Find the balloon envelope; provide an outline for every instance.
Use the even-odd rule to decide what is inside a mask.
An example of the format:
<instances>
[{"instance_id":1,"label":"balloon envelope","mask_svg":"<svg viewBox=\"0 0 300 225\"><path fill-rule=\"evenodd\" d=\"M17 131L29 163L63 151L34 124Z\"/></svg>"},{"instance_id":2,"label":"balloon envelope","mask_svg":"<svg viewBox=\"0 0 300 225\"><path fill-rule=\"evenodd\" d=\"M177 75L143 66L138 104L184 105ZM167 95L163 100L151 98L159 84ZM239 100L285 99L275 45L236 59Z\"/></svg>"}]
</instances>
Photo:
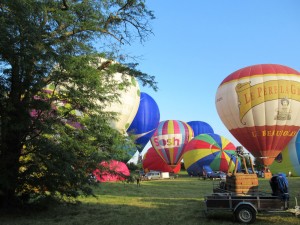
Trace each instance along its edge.
<instances>
[{"instance_id":1,"label":"balloon envelope","mask_svg":"<svg viewBox=\"0 0 300 225\"><path fill-rule=\"evenodd\" d=\"M157 130L155 132L151 138L151 142L152 146L166 163L174 168L182 160L182 156L184 147L193 137L193 131L191 127L187 123L177 120L167 120L159 123Z\"/></svg>"},{"instance_id":2,"label":"balloon envelope","mask_svg":"<svg viewBox=\"0 0 300 225\"><path fill-rule=\"evenodd\" d=\"M183 157L185 167L188 173L196 175L202 174L203 170L203 166L209 166L215 171L220 171L227 172L228 170L233 171L235 165L236 159L236 149L235 145L226 138L217 134L200 134L192 139L185 147L185 151ZM230 169L229 166L230 159L232 159L232 163ZM237 165L239 170L240 167L240 163Z\"/></svg>"},{"instance_id":3,"label":"balloon envelope","mask_svg":"<svg viewBox=\"0 0 300 225\"><path fill-rule=\"evenodd\" d=\"M112 79L114 83L114 90L109 90L113 93L119 94L119 99L115 101L109 103L103 110L109 112L117 113L116 120L110 120L110 126L115 129L122 133L126 132L133 120L138 110L140 99L140 88L137 80L133 77L126 74L118 73L119 72L112 74ZM45 91L51 93L55 88L55 92L61 92L65 91L67 85L71 87L75 85L72 83L64 83L64 85L60 85L56 86L52 83L46 86ZM58 101L56 105L58 109L60 107L65 107L66 102ZM77 116L81 116L84 114L77 110L74 112ZM129 83L125 88L124 85L120 85L124 80ZM103 63L107 61L106 59L99 58L99 63ZM96 101L96 104L102 105L101 101ZM100 65L94 65L98 67Z\"/></svg>"},{"instance_id":4,"label":"balloon envelope","mask_svg":"<svg viewBox=\"0 0 300 225\"><path fill-rule=\"evenodd\" d=\"M216 95L216 107L219 115L222 121L234 137L254 156L261 160L265 166L271 165L275 158L284 148L297 132L300 126L300 72L286 66L274 64L261 64L243 68L231 74L225 78L218 88Z\"/></svg>"},{"instance_id":5,"label":"balloon envelope","mask_svg":"<svg viewBox=\"0 0 300 225\"><path fill-rule=\"evenodd\" d=\"M153 147L150 147L145 154L143 158L142 164L145 171L155 170L157 171L168 172L179 173L181 168L181 164L179 164L174 168L172 168L161 158Z\"/></svg>"},{"instance_id":6,"label":"balloon envelope","mask_svg":"<svg viewBox=\"0 0 300 225\"><path fill-rule=\"evenodd\" d=\"M115 84L111 88L109 94L118 94L119 99L107 105L104 109L104 111L117 113L117 120L111 120L110 123L111 127L117 130L122 134L126 134L126 130L128 129L134 118L137 112L140 100L140 88L136 78L127 74L117 72L108 78ZM99 67L105 67L111 65L109 64L115 65L119 62L109 60L98 56L96 63L95 61L91 62L91 66L98 68ZM125 86L123 83L125 81L129 84ZM102 106L102 102L99 101L98 104Z\"/></svg>"},{"instance_id":7,"label":"balloon envelope","mask_svg":"<svg viewBox=\"0 0 300 225\"><path fill-rule=\"evenodd\" d=\"M207 123L202 121L190 121L186 123L189 124L192 128L194 133L194 137L198 136L199 134L210 133L214 133L214 131L212 127Z\"/></svg>"},{"instance_id":8,"label":"balloon envelope","mask_svg":"<svg viewBox=\"0 0 300 225\"><path fill-rule=\"evenodd\" d=\"M137 147L137 150L141 153L146 145L149 141L156 129L159 123L160 118L160 114L158 106L154 99L149 95L143 92L141 92L141 96L139 105L138 110L132 122L127 131L128 135L133 134L135 137L135 143Z\"/></svg>"},{"instance_id":9,"label":"balloon envelope","mask_svg":"<svg viewBox=\"0 0 300 225\"><path fill-rule=\"evenodd\" d=\"M125 180L125 176L129 176L130 174L130 172L126 164L122 162L114 160L112 160L108 162L104 161L100 163L105 169L104 171L100 171L99 169L96 169L93 173L97 180L98 181L103 182L120 181ZM106 170L109 170L114 172L116 173L112 173Z\"/></svg>"},{"instance_id":10,"label":"balloon envelope","mask_svg":"<svg viewBox=\"0 0 300 225\"><path fill-rule=\"evenodd\" d=\"M63 118L61 118L61 121L66 125L72 128L77 129L81 129L84 127L77 121L81 116L82 118L82 113L78 110L74 109L70 111L70 104L65 100L56 100L52 102L51 103L51 111L50 111L46 113L41 110L32 109L30 112L30 116L34 119L39 119L43 118L39 116L43 115L49 118L52 116L54 116L59 112L63 112L67 109L68 110L70 115L67 116L67 115ZM34 96L34 99L37 100L44 102L50 102L51 96L54 94L56 94L55 87L52 83L44 88L43 88L41 92L44 95L40 96L38 95Z\"/></svg>"},{"instance_id":11,"label":"balloon envelope","mask_svg":"<svg viewBox=\"0 0 300 225\"><path fill-rule=\"evenodd\" d=\"M118 113L117 120L115 120L111 121L111 127L115 128L117 130L122 133L125 133L127 129L128 129L134 118L138 110L139 105L140 101L140 89L138 83L134 77L131 77L127 76L126 80L130 81L130 85L125 89L119 89L118 92L120 95L119 101L113 102L108 106L104 109L105 111ZM117 82L121 82L123 78L122 79L122 74L118 73L116 73L115 75L114 73L114 78Z\"/></svg>"},{"instance_id":12,"label":"balloon envelope","mask_svg":"<svg viewBox=\"0 0 300 225\"><path fill-rule=\"evenodd\" d=\"M298 132L296 136L292 139L283 151L276 157L274 162L273 163L270 167L272 173L277 173L282 172L288 174L290 171L292 174L292 176L300 176L300 132Z\"/></svg>"}]
</instances>

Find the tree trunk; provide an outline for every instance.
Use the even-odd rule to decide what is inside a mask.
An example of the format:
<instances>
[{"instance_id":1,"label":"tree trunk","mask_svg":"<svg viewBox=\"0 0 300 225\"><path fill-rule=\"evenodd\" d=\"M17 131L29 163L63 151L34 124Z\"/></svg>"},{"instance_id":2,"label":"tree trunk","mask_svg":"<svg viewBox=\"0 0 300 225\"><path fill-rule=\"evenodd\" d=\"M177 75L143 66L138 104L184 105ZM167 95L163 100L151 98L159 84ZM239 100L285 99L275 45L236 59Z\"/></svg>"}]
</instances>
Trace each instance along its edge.
<instances>
[{"instance_id":1,"label":"tree trunk","mask_svg":"<svg viewBox=\"0 0 300 225\"><path fill-rule=\"evenodd\" d=\"M18 144L16 143L9 143L10 142L6 143L8 144L7 148L2 149L1 151L1 155L0 162L1 160L0 169L0 202L1 206L6 208L15 205L16 201L15 191L17 186L18 177L19 165L20 149Z\"/></svg>"},{"instance_id":2,"label":"tree trunk","mask_svg":"<svg viewBox=\"0 0 300 225\"><path fill-rule=\"evenodd\" d=\"M22 145L22 139L24 136L26 128L24 126L23 116L21 115L22 111L19 107L17 110L6 112L7 114L1 115L6 120L1 120L0 160L0 207L8 207L15 206L16 202L16 190L18 182L18 176L20 164L19 159L21 155Z\"/></svg>"}]
</instances>

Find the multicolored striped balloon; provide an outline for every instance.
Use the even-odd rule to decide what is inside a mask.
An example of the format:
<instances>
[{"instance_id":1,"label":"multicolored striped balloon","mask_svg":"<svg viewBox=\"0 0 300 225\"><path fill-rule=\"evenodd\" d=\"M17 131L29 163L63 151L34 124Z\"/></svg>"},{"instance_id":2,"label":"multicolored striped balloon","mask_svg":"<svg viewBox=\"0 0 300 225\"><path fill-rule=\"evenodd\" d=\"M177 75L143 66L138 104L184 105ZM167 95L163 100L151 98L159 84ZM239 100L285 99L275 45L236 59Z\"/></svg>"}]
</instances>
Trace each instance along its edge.
<instances>
[{"instance_id":1,"label":"multicolored striped balloon","mask_svg":"<svg viewBox=\"0 0 300 225\"><path fill-rule=\"evenodd\" d=\"M293 138L280 154L276 157L274 162L273 163L270 167L271 172L274 173L280 173L280 172L288 174L290 171L293 177L294 176L300 176L300 132L298 131L297 135Z\"/></svg>"},{"instance_id":2,"label":"multicolored striped balloon","mask_svg":"<svg viewBox=\"0 0 300 225\"><path fill-rule=\"evenodd\" d=\"M158 127L151 139L152 146L166 163L172 167L176 167L177 164L181 161L185 145L193 138L193 131L191 127L187 123L177 120L167 120L159 123Z\"/></svg>"},{"instance_id":3,"label":"multicolored striped balloon","mask_svg":"<svg viewBox=\"0 0 300 225\"><path fill-rule=\"evenodd\" d=\"M235 145L226 138L217 134L200 134L192 139L185 147L185 151L183 155L184 164L186 169L189 174L197 175L202 174L203 170L203 166L209 166L215 171L220 171L227 172L228 170L233 171L235 166L236 158L236 149ZM229 169L229 163L232 157L232 164ZM240 167L240 163L236 166Z\"/></svg>"}]
</instances>

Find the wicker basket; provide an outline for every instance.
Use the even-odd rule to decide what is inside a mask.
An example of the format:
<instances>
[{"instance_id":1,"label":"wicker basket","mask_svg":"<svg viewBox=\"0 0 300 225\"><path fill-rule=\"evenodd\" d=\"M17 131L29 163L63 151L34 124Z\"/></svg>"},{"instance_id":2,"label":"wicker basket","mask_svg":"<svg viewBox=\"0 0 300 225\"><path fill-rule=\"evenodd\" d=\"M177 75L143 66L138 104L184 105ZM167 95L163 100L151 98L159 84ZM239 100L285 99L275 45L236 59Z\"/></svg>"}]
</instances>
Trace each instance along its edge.
<instances>
[{"instance_id":1,"label":"wicker basket","mask_svg":"<svg viewBox=\"0 0 300 225\"><path fill-rule=\"evenodd\" d=\"M240 173L236 173L232 175L227 175L226 180L226 190L230 192L232 192L239 195L249 195L254 194L258 192L258 179L256 174L248 174Z\"/></svg>"}]
</instances>

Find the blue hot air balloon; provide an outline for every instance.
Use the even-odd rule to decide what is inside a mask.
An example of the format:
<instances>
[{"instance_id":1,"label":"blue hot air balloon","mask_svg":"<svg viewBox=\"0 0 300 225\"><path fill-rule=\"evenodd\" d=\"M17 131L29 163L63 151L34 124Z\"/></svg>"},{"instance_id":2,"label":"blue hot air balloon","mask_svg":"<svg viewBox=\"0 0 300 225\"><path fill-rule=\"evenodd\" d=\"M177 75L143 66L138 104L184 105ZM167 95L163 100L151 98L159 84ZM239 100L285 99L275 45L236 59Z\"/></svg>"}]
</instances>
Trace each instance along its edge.
<instances>
[{"instance_id":1,"label":"blue hot air balloon","mask_svg":"<svg viewBox=\"0 0 300 225\"><path fill-rule=\"evenodd\" d=\"M141 92L140 102L138 110L133 121L126 132L130 135L134 135L135 143L137 147L137 150L141 153L148 142L157 128L160 118L160 114L158 106L154 99L149 95L143 92Z\"/></svg>"},{"instance_id":2,"label":"blue hot air balloon","mask_svg":"<svg viewBox=\"0 0 300 225\"><path fill-rule=\"evenodd\" d=\"M212 127L207 123L202 121L190 121L186 123L189 124L192 128L194 132L194 137L198 136L200 134L214 133L214 131Z\"/></svg>"}]
</instances>

